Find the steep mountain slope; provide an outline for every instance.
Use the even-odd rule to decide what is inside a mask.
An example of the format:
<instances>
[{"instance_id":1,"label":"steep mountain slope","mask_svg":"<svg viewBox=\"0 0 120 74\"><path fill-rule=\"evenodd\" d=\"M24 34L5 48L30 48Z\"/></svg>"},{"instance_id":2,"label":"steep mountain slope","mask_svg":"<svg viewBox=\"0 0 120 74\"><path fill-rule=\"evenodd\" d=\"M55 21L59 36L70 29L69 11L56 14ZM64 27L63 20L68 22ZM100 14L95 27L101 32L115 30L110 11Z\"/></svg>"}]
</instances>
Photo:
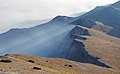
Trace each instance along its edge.
<instances>
[{"instance_id":1,"label":"steep mountain slope","mask_svg":"<svg viewBox=\"0 0 120 74\"><path fill-rule=\"evenodd\" d=\"M80 44L79 46L79 43L79 42L85 44L85 51L86 52L90 52L88 54L92 55L92 57L94 57L100 61L103 62L112 67L113 68L106 68L95 66L96 65L87 64L85 63L90 63L89 60L93 61L93 59L91 59L83 58L83 54L85 58L85 55L86 53L82 52L84 51L83 47L82 49L81 47L81 52L83 53L82 58L82 61L79 61L84 63L80 63L67 60L61 59L52 59L45 58L35 57L28 55L6 55L6 57L1 57L0 59L4 59L2 60L8 59L13 61L14 62L7 64L9 63L0 62L1 73L3 73L4 74L5 72L10 73L16 73L23 74L30 73L37 74L41 73L46 74L58 74L56 73L65 74L70 74L68 73L75 74L102 74L119 74L120 66L119 67L120 61L120 56L119 52L120 54L119 48L120 50L120 39L118 38L113 37L103 33L104 32L100 32L93 29L89 29L81 26L78 26L76 27L75 27L74 31L72 31L74 36L73 37L75 36L75 41L78 42L78 44L74 43L77 46L75 47L79 47L83 46ZM82 35L77 35L79 31L78 32L79 28L80 27L82 30L83 28L87 30L85 33L86 36ZM75 57L73 58L80 59L81 57L77 57L80 55L78 55ZM35 69L32 67L36 67L41 69L40 70ZM78 51L73 54L70 56L74 56ZM31 60L35 61L31 63L31 61L29 62L27 61ZM89 32L90 35L88 35L88 30ZM78 50L78 48L76 49Z\"/></svg>"},{"instance_id":2,"label":"steep mountain slope","mask_svg":"<svg viewBox=\"0 0 120 74\"><path fill-rule=\"evenodd\" d=\"M45 56L47 56L46 54L47 54L46 50L47 50L48 50L48 52L48 54L51 50L49 49L49 50L47 49L49 48L53 49L57 48L55 47L61 43L62 42L59 42L62 39L76 26L72 25L65 25L73 18L63 16L59 16L55 18L51 21L45 24L44 24L30 28L20 29L12 29L9 31L5 33L0 35L0 46L1 52L3 48L3 52L0 54L9 53L7 52L12 53L13 51L13 53L17 52L21 53L25 53L23 52L26 51L25 54L30 53L28 54L32 53L36 55L37 55L41 53L37 53L37 51L43 51L41 54L43 56L44 56L44 53L43 52L45 52ZM55 44L53 43L58 42L60 43L55 45ZM23 47L23 49L20 48ZM36 51L33 50L36 49ZM50 46L53 46L53 48L52 47ZM33 44L30 44L31 43Z\"/></svg>"},{"instance_id":3,"label":"steep mountain slope","mask_svg":"<svg viewBox=\"0 0 120 74\"><path fill-rule=\"evenodd\" d=\"M120 70L120 65L119 67L120 61L120 53L119 55L120 51L119 48L120 50L120 39L118 38L113 37L106 34L102 32L96 31L93 29L88 29L88 30L91 35L92 36L84 36L88 39L84 41L85 40L78 40L84 43L85 45L85 47L86 51L90 52L88 53L95 57L100 61L105 63L115 69L116 69Z\"/></svg>"},{"instance_id":4,"label":"steep mountain slope","mask_svg":"<svg viewBox=\"0 0 120 74\"><path fill-rule=\"evenodd\" d=\"M119 74L120 72L119 70L112 69L100 67L94 65L81 63L68 60L63 59L51 58L45 58L39 57L28 55L21 55L16 54L12 55L8 55L0 57L0 74ZM8 61L12 61L10 62L5 62L6 60Z\"/></svg>"},{"instance_id":5,"label":"steep mountain slope","mask_svg":"<svg viewBox=\"0 0 120 74\"><path fill-rule=\"evenodd\" d=\"M109 26L113 28L108 34L109 34L113 36L120 37L120 19L119 21L120 17L119 14L120 16L120 1L117 2L117 3L107 6L98 7L87 13L79 17L77 17L78 21L81 19L88 19L100 22L104 24L105 25Z\"/></svg>"},{"instance_id":6,"label":"steep mountain slope","mask_svg":"<svg viewBox=\"0 0 120 74\"><path fill-rule=\"evenodd\" d=\"M117 2L111 5L114 7L119 8L120 8L120 1Z\"/></svg>"},{"instance_id":7,"label":"steep mountain slope","mask_svg":"<svg viewBox=\"0 0 120 74\"><path fill-rule=\"evenodd\" d=\"M51 21L45 24L44 24L30 28L22 29L15 29L11 30L8 32L0 35L0 48L4 50L1 50L1 54L3 55L9 53L10 53L29 54L46 57L52 57L63 58L79 62L95 64L96 65L104 67L111 68L111 66L104 64L106 63L101 62L95 57L90 54L86 51L85 46L82 42L78 41L79 40L84 40L88 39L80 36L91 36L91 34L89 34L88 28L87 28L77 25L67 24L69 23L75 20L75 19L71 17L61 16L57 16ZM85 23L90 24L86 26L92 25L92 23L95 23L90 20L86 21L86 20L82 23L84 26L84 23L87 24ZM57 54L54 54L55 53Z\"/></svg>"},{"instance_id":8,"label":"steep mountain slope","mask_svg":"<svg viewBox=\"0 0 120 74\"><path fill-rule=\"evenodd\" d=\"M74 21L70 24L72 24L77 25L75 24L89 28L93 28L94 29L105 33L109 33L113 28L109 26L105 25L102 23L98 21L96 21L89 19L78 19Z\"/></svg>"}]
</instances>

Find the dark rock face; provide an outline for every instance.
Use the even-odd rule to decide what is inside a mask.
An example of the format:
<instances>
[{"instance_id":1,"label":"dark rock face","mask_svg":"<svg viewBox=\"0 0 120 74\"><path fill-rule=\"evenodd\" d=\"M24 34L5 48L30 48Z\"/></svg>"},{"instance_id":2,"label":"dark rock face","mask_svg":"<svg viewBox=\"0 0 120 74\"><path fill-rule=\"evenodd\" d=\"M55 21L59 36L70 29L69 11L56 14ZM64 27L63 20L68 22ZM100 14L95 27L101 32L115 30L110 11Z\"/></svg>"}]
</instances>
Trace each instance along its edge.
<instances>
[{"instance_id":1,"label":"dark rock face","mask_svg":"<svg viewBox=\"0 0 120 74\"><path fill-rule=\"evenodd\" d=\"M71 48L70 50L69 48L69 52L67 56L67 59L79 62L85 63L89 63L94 64L99 66L108 67L106 68L110 68L112 67L108 66L105 64L99 61L98 60L98 59L92 56L88 53L84 47L86 46L81 42L74 40L72 44L73 44Z\"/></svg>"},{"instance_id":2,"label":"dark rock face","mask_svg":"<svg viewBox=\"0 0 120 74\"><path fill-rule=\"evenodd\" d=\"M86 18L87 19L78 19L70 24L73 24L83 26L89 28L93 28L91 27L97 24L91 20Z\"/></svg>"},{"instance_id":3,"label":"dark rock face","mask_svg":"<svg viewBox=\"0 0 120 74\"><path fill-rule=\"evenodd\" d=\"M89 31L85 29L80 27L81 26L77 26L73 29L72 29L71 33L73 34L70 35L86 35L90 36L89 32L87 32Z\"/></svg>"},{"instance_id":4,"label":"dark rock face","mask_svg":"<svg viewBox=\"0 0 120 74\"><path fill-rule=\"evenodd\" d=\"M61 50L61 52L54 52L58 55L56 57L55 55L50 57L64 58L75 61L85 63L89 63L94 64L99 66L108 67L106 68L110 68L112 67L108 66L105 64L97 60L99 59L92 56L88 53L84 47L86 46L81 42L79 40L85 39L86 40L85 38L80 37L80 35L89 36L91 35L89 34L88 30L82 28L78 26L77 25L74 29L73 28L69 34L68 32L68 34L64 39L63 37L64 43L65 44L61 44L59 48L56 49ZM66 66L68 66L67 64Z\"/></svg>"}]
</instances>

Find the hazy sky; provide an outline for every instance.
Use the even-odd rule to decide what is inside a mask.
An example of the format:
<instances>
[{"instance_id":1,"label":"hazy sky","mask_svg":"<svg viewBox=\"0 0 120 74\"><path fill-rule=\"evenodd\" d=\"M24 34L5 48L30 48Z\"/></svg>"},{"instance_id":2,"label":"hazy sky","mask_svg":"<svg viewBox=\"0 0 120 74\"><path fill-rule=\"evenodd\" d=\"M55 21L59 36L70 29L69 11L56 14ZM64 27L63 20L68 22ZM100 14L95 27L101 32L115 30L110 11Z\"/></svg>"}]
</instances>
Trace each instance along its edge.
<instances>
[{"instance_id":1,"label":"hazy sky","mask_svg":"<svg viewBox=\"0 0 120 74\"><path fill-rule=\"evenodd\" d=\"M103 5L113 3L119 0L0 0L0 32L4 30L9 29L11 26L12 28L14 24L21 21L30 20L38 20L42 19L49 18L53 17L57 15L70 15L70 14L82 12L87 11L99 5Z\"/></svg>"}]
</instances>

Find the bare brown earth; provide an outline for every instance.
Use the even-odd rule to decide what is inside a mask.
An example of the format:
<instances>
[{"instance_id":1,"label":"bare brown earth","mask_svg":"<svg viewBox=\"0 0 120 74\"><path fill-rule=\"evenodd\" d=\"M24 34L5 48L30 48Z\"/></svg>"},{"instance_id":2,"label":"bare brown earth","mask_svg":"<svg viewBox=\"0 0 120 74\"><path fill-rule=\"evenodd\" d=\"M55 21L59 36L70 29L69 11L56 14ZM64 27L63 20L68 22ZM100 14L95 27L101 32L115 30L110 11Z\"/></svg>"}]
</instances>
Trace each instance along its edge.
<instances>
[{"instance_id":1,"label":"bare brown earth","mask_svg":"<svg viewBox=\"0 0 120 74\"><path fill-rule=\"evenodd\" d=\"M85 44L85 48L89 53L90 54L95 57L99 59L99 61L100 61L112 67L113 68L110 68L100 67L92 64L76 62L68 60L57 58L46 58L34 56L29 55L11 54L7 55L3 57L0 57L0 60L9 60L13 62L0 62L0 74L120 74L120 39L118 38L113 37L106 34L102 32L97 31L92 29L88 29L91 36L83 36L87 38L87 40L81 40L77 39L75 40L80 41L84 43ZM39 69L33 69L34 67Z\"/></svg>"},{"instance_id":2,"label":"bare brown earth","mask_svg":"<svg viewBox=\"0 0 120 74\"><path fill-rule=\"evenodd\" d=\"M91 64L87 64L83 63L75 62L68 60L63 59L45 58L39 57L27 55L21 55L16 54L12 55L7 55L6 57L2 58L0 58L0 60L2 59L6 60L5 59L13 61L10 63L0 62L0 69L3 69L0 72L1 72L0 74L119 74L119 71L114 69L99 67ZM41 70L36 70L32 68L35 67L41 68ZM35 63L28 62L28 60L33 60L34 62ZM65 66L67 65L72 65L70 66Z\"/></svg>"}]
</instances>

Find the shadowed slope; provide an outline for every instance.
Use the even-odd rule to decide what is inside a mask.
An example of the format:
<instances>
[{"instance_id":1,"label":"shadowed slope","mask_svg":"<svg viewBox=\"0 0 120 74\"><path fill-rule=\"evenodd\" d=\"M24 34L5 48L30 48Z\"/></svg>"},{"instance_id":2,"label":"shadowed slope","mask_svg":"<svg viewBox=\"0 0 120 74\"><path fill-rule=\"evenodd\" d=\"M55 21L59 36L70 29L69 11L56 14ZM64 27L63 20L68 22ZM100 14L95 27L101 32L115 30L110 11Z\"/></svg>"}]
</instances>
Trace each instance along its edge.
<instances>
[{"instance_id":1,"label":"shadowed slope","mask_svg":"<svg viewBox=\"0 0 120 74\"><path fill-rule=\"evenodd\" d=\"M109 26L113 28L108 34L113 36L120 37L120 23L119 25L120 21L119 18L120 20L120 15L119 17L120 13L120 8L119 10L120 5L120 1L119 1L116 3L108 6L102 7L98 7L87 13L79 17L77 17L78 21L80 19L89 19L103 23L105 25Z\"/></svg>"},{"instance_id":2,"label":"shadowed slope","mask_svg":"<svg viewBox=\"0 0 120 74\"><path fill-rule=\"evenodd\" d=\"M7 39L9 40L5 42L6 45L6 43L11 46L9 46L3 45L7 47L2 53L2 54L11 53L28 54L36 55L38 56L49 57L64 58L69 59L74 61L78 61L81 62L94 64L96 65L105 67L110 68L109 66L105 65L105 64L100 62L95 58L90 55L85 49L84 46L85 46L82 42L78 42L77 40L78 38L83 39L80 35L86 36L90 36L90 35L87 29L83 28L79 26L67 24L63 24L63 23L61 24L46 24L31 28L26 31L24 29L20 30L12 30L5 34L6 35L8 35L4 37L6 37L10 36L17 37L16 35L22 34L20 35L20 38L18 35L18 39L21 41L19 42L14 42L14 40L16 41L16 38L13 38L13 39L13 43L16 43L14 44L9 44L12 40L12 39ZM59 21L64 20L62 19L64 18L60 17ZM58 20L58 18L57 19L53 19L56 23L56 20ZM24 39L24 41L21 37L22 35ZM30 35L28 34L32 34L33 35ZM26 34L27 34L27 35L23 35ZM3 34L2 36L4 36ZM66 18L65 19L66 21Z\"/></svg>"}]
</instances>

